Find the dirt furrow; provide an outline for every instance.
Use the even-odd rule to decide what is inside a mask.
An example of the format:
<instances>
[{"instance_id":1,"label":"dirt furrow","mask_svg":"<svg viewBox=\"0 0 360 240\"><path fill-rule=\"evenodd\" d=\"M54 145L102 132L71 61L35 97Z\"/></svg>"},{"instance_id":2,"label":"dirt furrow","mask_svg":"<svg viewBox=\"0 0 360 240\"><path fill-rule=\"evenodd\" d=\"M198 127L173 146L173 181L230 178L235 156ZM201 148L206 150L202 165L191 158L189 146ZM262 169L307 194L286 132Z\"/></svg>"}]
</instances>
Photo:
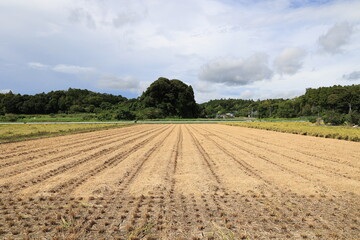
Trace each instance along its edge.
<instances>
[{"instance_id":1,"label":"dirt furrow","mask_svg":"<svg viewBox=\"0 0 360 240\"><path fill-rule=\"evenodd\" d=\"M247 134L243 132L239 132L236 136L240 136L244 138L251 139L251 140L265 144L270 147L277 147L281 149L285 149L299 153L308 157L318 159L316 160L321 160L328 164L329 161L333 164L339 165L339 167L349 167L354 169L352 170L356 170L359 171L360 169L360 163L356 165L349 161L343 158L344 159L337 158L333 155L329 154L325 157L320 154L325 152L327 151L316 151L316 153L310 152L310 149L307 147L301 147L299 146L293 147L291 143L291 146L287 146L290 144L278 144L268 140L266 141L259 138L255 138L254 135ZM231 134L231 132L228 133Z\"/></svg>"},{"instance_id":2,"label":"dirt furrow","mask_svg":"<svg viewBox=\"0 0 360 240\"><path fill-rule=\"evenodd\" d=\"M104 140L105 139L87 142L87 145L81 144L78 146L74 146L73 148L58 150L55 152L58 154L50 153L46 153L35 157L31 157L26 159L22 159L15 161L10 166L9 164L5 167L13 167L10 169L2 169L3 174L0 175L0 178L9 177L35 169L41 167L45 166L48 164L57 162L67 158L74 157L81 154L84 154L84 152L87 152L118 142L127 138L131 135L133 137L145 133L149 134L155 130L146 130L144 131L140 131L136 133L125 134L120 136L117 135L115 139L111 136L108 141ZM53 156L57 156L49 159L43 158L46 156ZM19 163L23 167L13 166ZM30 161L28 165L24 164ZM40 156L41 160L39 161Z\"/></svg>"},{"instance_id":3,"label":"dirt furrow","mask_svg":"<svg viewBox=\"0 0 360 240\"><path fill-rule=\"evenodd\" d=\"M233 153L224 146L213 140L212 138L208 137L211 133L210 132L203 129L201 129L207 132L207 134L206 135L193 128L192 127L192 131L196 132L201 135L203 136L203 138L209 141L219 149L224 154L230 159L235 162L239 165L239 167L243 173L251 177L256 178L252 180L258 179L262 181L263 183L276 189L278 188L274 186L273 186L272 182L266 179L262 176L261 175L258 170L254 168L251 164L247 163L242 157L240 154L240 156Z\"/></svg>"},{"instance_id":4,"label":"dirt furrow","mask_svg":"<svg viewBox=\"0 0 360 240\"><path fill-rule=\"evenodd\" d=\"M117 132L109 134L110 133L103 133L99 133L98 138L97 136L93 136L86 138L83 140L78 140L73 136L71 137L75 139L69 143L67 140L63 141L59 139L53 142L49 139L50 144L46 144L46 146L33 149L29 151L21 152L16 154L12 154L7 156L0 156L1 160L0 169L18 164L22 164L26 162L37 158L41 158L61 152L76 148L85 144L90 144L104 141L108 140L113 139L114 136L119 136ZM125 136L133 134L136 131L127 131L121 134L125 135ZM18 160L14 160L14 158L21 158ZM39 146L43 146L43 144L39 144ZM100 134L104 134L102 137Z\"/></svg>"},{"instance_id":5,"label":"dirt furrow","mask_svg":"<svg viewBox=\"0 0 360 240\"><path fill-rule=\"evenodd\" d=\"M312 165L311 166L303 163L304 162L295 161L294 158L284 157L282 153L271 151L273 150L267 151L267 149L246 140L241 140L242 146L230 140L226 140L225 137L222 137L224 140L245 150L250 153L268 162L277 166L282 169L302 178L307 180L309 182L315 182L319 190L327 191L331 190L340 191L346 186L351 191L360 192L359 184L357 184L358 180L346 177L342 174L334 173L333 174L325 171L320 172L319 170L324 170L319 168L314 169ZM331 180L337 175L337 181L335 182ZM225 135L227 139L230 136Z\"/></svg>"},{"instance_id":6,"label":"dirt furrow","mask_svg":"<svg viewBox=\"0 0 360 240\"><path fill-rule=\"evenodd\" d=\"M234 139L234 140L243 142L248 144L262 149L262 150L270 152L277 155L290 159L290 161L294 161L311 167L319 169L321 171L329 173L327 174L336 175L349 179L356 180L360 180L360 169L353 169L353 167L339 163L332 162L331 165L327 162L322 161L315 157L311 157L307 156L305 157L297 151L289 151L284 147L276 147L273 145L271 150L266 142L260 141L253 138L244 137L240 134L235 137L230 134L225 135ZM287 154L283 153L286 152Z\"/></svg>"},{"instance_id":7,"label":"dirt furrow","mask_svg":"<svg viewBox=\"0 0 360 240\"><path fill-rule=\"evenodd\" d=\"M197 149L201 155L203 160L204 160L208 168L211 173L211 174L219 185L221 185L221 181L219 176L215 173L213 165L214 165L214 163L208 154L201 145L198 140L191 131L187 128L186 128L192 138L193 141ZM211 161L211 165L210 163Z\"/></svg>"},{"instance_id":8,"label":"dirt furrow","mask_svg":"<svg viewBox=\"0 0 360 240\"><path fill-rule=\"evenodd\" d=\"M138 201L132 209L133 210L126 210L125 213L120 213L116 214L116 218L120 218L121 222L117 224L116 228L120 231L124 231L130 234L136 228L149 224L147 220L150 218L150 214L153 216L157 216L157 228L160 232L162 229L162 225L166 223L163 221L164 215L166 212L164 208L165 207L165 203L163 194L154 196L146 197L143 194L136 198L129 195L130 194L129 187L138 176L142 169L145 164L158 153L159 149L167 140L172 133L174 128L173 128L154 138L154 145L142 154L142 158L137 161L130 170L123 175L118 183L118 187L115 192L113 196L114 199L121 199L122 196L129 196L128 199L130 199L129 203L134 203L138 198ZM146 198L152 199L149 204L146 210L146 214L142 212L145 211L144 203ZM109 210L114 212L119 203L112 206ZM142 215L145 215L145 220L141 222ZM155 210L152 206L156 205ZM151 218L155 221L154 217Z\"/></svg>"},{"instance_id":9,"label":"dirt furrow","mask_svg":"<svg viewBox=\"0 0 360 240\"><path fill-rule=\"evenodd\" d=\"M143 147L153 139L152 136L138 143L135 143L135 139L132 141L125 142L122 146L126 146L127 144L134 143L131 148L120 152L108 159L100 165L93 168L87 172L83 172L81 176L73 178L51 189L50 192L57 193L70 193L74 188L78 187L90 178L99 174L104 171L108 168L116 167L119 163L132 154L142 147ZM169 129L167 128L161 131L157 130L157 136Z\"/></svg>"},{"instance_id":10,"label":"dirt furrow","mask_svg":"<svg viewBox=\"0 0 360 240\"><path fill-rule=\"evenodd\" d=\"M246 139L247 137L266 142L267 143L277 145L278 147L289 148L293 149L295 151L301 150L301 152L307 151L311 155L320 156L326 159L332 159L332 160L344 163L350 163L358 168L360 167L360 164L358 160L360 154L360 150L355 147L359 143L340 140L321 138L309 136L295 135L287 133L283 133L258 129L242 128L237 129L230 126L218 126L216 129L234 136L243 135ZM346 158L344 158L344 154L346 154ZM330 146L336 146L335 148Z\"/></svg>"},{"instance_id":11,"label":"dirt furrow","mask_svg":"<svg viewBox=\"0 0 360 240\"><path fill-rule=\"evenodd\" d=\"M315 185L313 181L306 175L297 173L298 172L282 163L278 163L278 158L273 158L266 154L262 151L258 151L254 149L250 148L245 145L237 143L231 140L226 137L222 137L215 134L207 136L210 138L214 138L214 141L217 141L227 143L226 146L232 146L236 148L238 152L242 152L250 160L247 160L248 164L254 166L255 164L258 169L265 174L265 168L272 169L267 176L272 177L270 181L274 181L274 178L279 176L279 182L276 184L283 182L282 179L285 177L290 177L300 186L304 186L307 190L313 189L309 192L316 191L322 191L326 190L323 186ZM277 175L273 175L274 171L277 172ZM299 187L296 188L299 189Z\"/></svg>"},{"instance_id":12,"label":"dirt furrow","mask_svg":"<svg viewBox=\"0 0 360 240\"><path fill-rule=\"evenodd\" d=\"M7 177L0 178L0 239L195 239L360 239L360 182L340 175L356 178L357 170L360 165L355 158L359 144L355 143L294 135L212 124L175 124L159 125L133 125L126 129L115 129L97 132L101 138L96 139L96 133L50 138L46 141L6 144L20 156L12 159L17 161L37 156L33 159L0 170L0 174ZM73 144L60 148L57 153L52 148L56 142L65 141L60 144ZM34 153L21 155L22 152L31 151L31 147L48 149ZM5 150L7 156L12 150ZM4 164L7 160L3 159L0 164ZM77 136L81 142L76 143Z\"/></svg>"},{"instance_id":13,"label":"dirt furrow","mask_svg":"<svg viewBox=\"0 0 360 240\"><path fill-rule=\"evenodd\" d=\"M212 131L217 133L216 137L250 154L259 159L261 159L281 169L281 174L285 171L289 173L294 176L300 177L308 182L309 186L311 185L317 189L316 192L324 192L333 191L338 192L337 194L346 189L352 192L360 192L359 186L356 179L350 179L342 175L327 173L329 172L320 172L317 168L315 169L306 165L306 168L303 164L288 158L281 155L281 153L275 152L267 151L260 146L247 140L239 139L236 141L234 141L234 137L220 131L212 129ZM332 181L335 176L338 181ZM336 141L343 142L338 140ZM240 142L241 144L237 143Z\"/></svg>"},{"instance_id":14,"label":"dirt furrow","mask_svg":"<svg viewBox=\"0 0 360 240\"><path fill-rule=\"evenodd\" d=\"M175 188L176 180L174 176L177 174L178 162L181 161L182 156L183 140L182 126L180 126L179 132L177 140L175 149L173 152L173 157L170 159L173 159L173 165L171 173L167 172L168 173L167 178L170 179L171 179L170 198L174 199Z\"/></svg>"},{"instance_id":15,"label":"dirt furrow","mask_svg":"<svg viewBox=\"0 0 360 240\"><path fill-rule=\"evenodd\" d=\"M7 183L2 185L1 188L3 192L8 192L10 193L19 191L20 189L24 189L38 184L48 179L53 178L58 175L85 164L86 163L91 161L95 161L97 158L102 157L115 151L121 147L125 145L130 144L144 137L148 137L148 133L144 133L133 138L126 138L124 142L118 143L118 142L114 145L106 146L102 149L97 150L97 149L93 150L93 153L85 157L83 157L74 161L72 159L68 159L68 162L57 167L49 170L42 174L36 176L32 178L28 178L21 182L17 182L16 184ZM157 129L151 131L157 135Z\"/></svg>"},{"instance_id":16,"label":"dirt furrow","mask_svg":"<svg viewBox=\"0 0 360 240\"><path fill-rule=\"evenodd\" d=\"M159 148L171 134L174 127L172 127L172 129L161 139L157 142L155 144L150 150L145 153L145 154L141 159L140 164L139 162L132 173L130 173L126 174L121 181L119 190L118 194L121 193L125 192L137 176L144 165L150 158L155 153L160 150L159 149Z\"/></svg>"},{"instance_id":17,"label":"dirt furrow","mask_svg":"<svg viewBox=\"0 0 360 240\"><path fill-rule=\"evenodd\" d=\"M14 157L22 156L43 151L47 152L55 148L59 147L63 147L72 146L75 144L88 142L90 140L95 138L98 139L106 138L117 135L116 131L106 130L101 130L99 131L79 134L75 134L57 137L60 141L52 141L52 138L40 139L35 139L28 142L31 143L26 145L26 149L24 151L22 142L16 143L5 143L0 145L0 150L2 153L0 160L7 159ZM129 131L133 131L133 129L125 127L125 132ZM9 144L14 144L15 146L9 148ZM9 151L8 155L4 154Z\"/></svg>"},{"instance_id":18,"label":"dirt furrow","mask_svg":"<svg viewBox=\"0 0 360 240\"><path fill-rule=\"evenodd\" d=\"M129 188L129 193L136 196L143 195L147 196L150 192L155 195L161 193L168 194L171 189L171 174L173 166L174 158L174 153L176 150L176 146L178 138L179 130L179 126L175 126L171 133L168 137L166 141L160 146L158 150L144 165L138 175L133 181Z\"/></svg>"}]
</instances>

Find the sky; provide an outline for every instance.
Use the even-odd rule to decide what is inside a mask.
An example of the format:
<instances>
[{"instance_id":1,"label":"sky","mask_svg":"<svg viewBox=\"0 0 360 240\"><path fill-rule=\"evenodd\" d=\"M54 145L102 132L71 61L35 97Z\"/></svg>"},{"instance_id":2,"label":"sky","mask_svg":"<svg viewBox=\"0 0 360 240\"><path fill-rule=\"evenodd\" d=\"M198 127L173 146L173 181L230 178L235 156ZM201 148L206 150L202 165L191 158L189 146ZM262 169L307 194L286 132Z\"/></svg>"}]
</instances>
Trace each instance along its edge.
<instances>
[{"instance_id":1,"label":"sky","mask_svg":"<svg viewBox=\"0 0 360 240\"><path fill-rule=\"evenodd\" d=\"M192 86L198 103L221 98L262 99L273 98L291 98L304 94L307 88L316 88L324 86L360 84L360 0L355 0L216 0L25 0L0 0L0 93L10 92L25 94L33 94L71 88L89 89L96 92L118 94L131 98L138 97L154 81L160 77L180 80Z\"/></svg>"}]
</instances>

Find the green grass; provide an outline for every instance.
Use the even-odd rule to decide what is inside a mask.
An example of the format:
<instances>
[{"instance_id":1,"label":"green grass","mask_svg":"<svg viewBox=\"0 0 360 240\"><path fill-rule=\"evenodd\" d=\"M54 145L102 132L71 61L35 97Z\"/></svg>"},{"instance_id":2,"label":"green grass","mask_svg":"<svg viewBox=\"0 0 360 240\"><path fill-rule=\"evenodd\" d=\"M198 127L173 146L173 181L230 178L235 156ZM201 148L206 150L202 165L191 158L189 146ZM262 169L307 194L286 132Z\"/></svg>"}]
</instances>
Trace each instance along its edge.
<instances>
[{"instance_id":1,"label":"green grass","mask_svg":"<svg viewBox=\"0 0 360 240\"><path fill-rule=\"evenodd\" d=\"M84 121L83 117L80 115L60 115L52 117L48 115L34 115L26 116L25 114L24 118L20 118L19 117L18 122L60 122L80 122ZM87 121L93 120L91 121L96 121L96 119L91 119Z\"/></svg>"},{"instance_id":2,"label":"green grass","mask_svg":"<svg viewBox=\"0 0 360 240\"><path fill-rule=\"evenodd\" d=\"M82 124L77 124L8 124L0 125L0 142L11 142L16 141L27 140L42 137L62 135L74 133L87 132L98 130L102 130L106 129L123 127L132 125L133 124L121 123L101 123L97 124L93 123L86 123Z\"/></svg>"},{"instance_id":3,"label":"green grass","mask_svg":"<svg viewBox=\"0 0 360 240\"><path fill-rule=\"evenodd\" d=\"M240 123L221 123L227 125L263 129L274 131L296 134L328 138L341 139L352 141L360 142L360 128L355 128L344 126L318 126L314 124L307 122L244 122Z\"/></svg>"},{"instance_id":4,"label":"green grass","mask_svg":"<svg viewBox=\"0 0 360 240\"><path fill-rule=\"evenodd\" d=\"M98 115L94 113L75 113L73 114L7 114L4 116L0 116L0 122L24 122L28 123L33 122L99 122L103 121L98 119ZM102 120L105 121L120 121L115 119L114 119L111 119L107 120Z\"/></svg>"},{"instance_id":5,"label":"green grass","mask_svg":"<svg viewBox=\"0 0 360 240\"><path fill-rule=\"evenodd\" d=\"M94 114L88 114L84 113L86 114L53 114L49 115L45 114L6 114L5 116L1 116L0 119L1 122L70 122L91 121L96 121L96 115Z\"/></svg>"},{"instance_id":6,"label":"green grass","mask_svg":"<svg viewBox=\"0 0 360 240\"><path fill-rule=\"evenodd\" d=\"M303 121L307 121L307 118L305 117L301 118L265 118L257 119L259 118L253 119L253 121L268 122L290 122Z\"/></svg>"}]
</instances>

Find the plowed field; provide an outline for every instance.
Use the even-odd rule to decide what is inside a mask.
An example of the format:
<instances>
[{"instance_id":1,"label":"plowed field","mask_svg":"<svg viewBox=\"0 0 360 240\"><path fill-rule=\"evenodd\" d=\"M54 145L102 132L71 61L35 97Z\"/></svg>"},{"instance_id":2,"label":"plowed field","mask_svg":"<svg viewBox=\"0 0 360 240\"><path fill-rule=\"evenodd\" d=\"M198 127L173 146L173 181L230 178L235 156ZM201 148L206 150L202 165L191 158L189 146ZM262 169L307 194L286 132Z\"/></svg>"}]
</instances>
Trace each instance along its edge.
<instances>
[{"instance_id":1,"label":"plowed field","mask_svg":"<svg viewBox=\"0 0 360 240\"><path fill-rule=\"evenodd\" d=\"M320 138L213 124L155 125L137 125L130 127L0 145L0 239L193 239L360 239L360 143Z\"/></svg>"}]
</instances>

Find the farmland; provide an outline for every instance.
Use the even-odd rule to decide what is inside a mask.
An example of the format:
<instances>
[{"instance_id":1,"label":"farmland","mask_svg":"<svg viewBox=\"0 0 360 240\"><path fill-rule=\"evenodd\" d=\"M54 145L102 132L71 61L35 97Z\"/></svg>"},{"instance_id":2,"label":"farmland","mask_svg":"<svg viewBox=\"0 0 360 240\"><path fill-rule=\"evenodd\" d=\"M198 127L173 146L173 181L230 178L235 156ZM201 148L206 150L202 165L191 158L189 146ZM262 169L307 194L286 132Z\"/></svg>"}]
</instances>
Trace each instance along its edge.
<instances>
[{"instance_id":1,"label":"farmland","mask_svg":"<svg viewBox=\"0 0 360 240\"><path fill-rule=\"evenodd\" d=\"M144 124L123 128L117 128L93 132L5 144L0 144L0 238L61 239L360 239L360 143L321 138L215 124Z\"/></svg>"},{"instance_id":2,"label":"farmland","mask_svg":"<svg viewBox=\"0 0 360 240\"><path fill-rule=\"evenodd\" d=\"M228 125L268 130L288 133L304 135L312 136L329 138L340 139L360 142L360 128L356 128L345 126L318 126L314 124L307 122L239 122L237 123L223 123Z\"/></svg>"},{"instance_id":3,"label":"farmland","mask_svg":"<svg viewBox=\"0 0 360 240\"><path fill-rule=\"evenodd\" d=\"M86 132L104 129L116 128L120 127L129 126L129 123L93 123L82 123L76 124L72 123L66 124L15 124L4 124L0 125L0 142L8 142L12 141L25 140L42 137L49 136L62 135L76 133Z\"/></svg>"}]
</instances>

